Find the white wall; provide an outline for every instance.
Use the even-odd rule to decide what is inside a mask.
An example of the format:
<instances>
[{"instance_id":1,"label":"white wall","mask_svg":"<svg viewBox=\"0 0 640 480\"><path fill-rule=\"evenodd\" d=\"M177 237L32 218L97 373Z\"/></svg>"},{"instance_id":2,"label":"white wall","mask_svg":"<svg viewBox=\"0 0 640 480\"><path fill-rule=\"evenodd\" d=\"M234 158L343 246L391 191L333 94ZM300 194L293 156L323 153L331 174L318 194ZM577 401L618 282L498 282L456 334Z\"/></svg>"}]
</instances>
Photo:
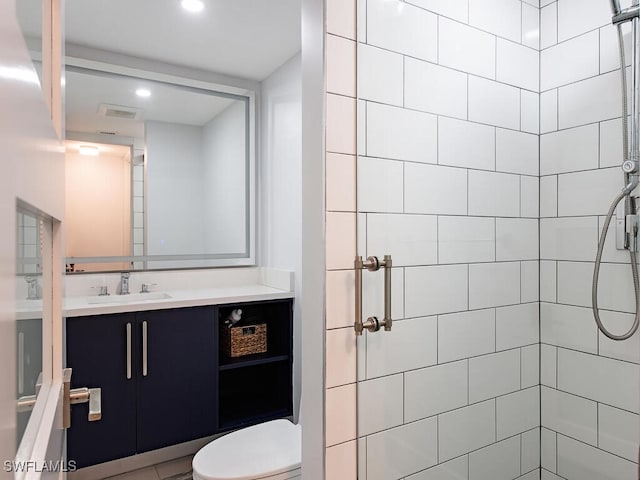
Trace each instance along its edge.
<instances>
[{"instance_id":1,"label":"white wall","mask_svg":"<svg viewBox=\"0 0 640 480\"><path fill-rule=\"evenodd\" d=\"M2 37L0 44L0 107L0 154L2 158L2 174L0 178L0 222L4 227L0 236L0 329L0 385L0 458L8 460L14 458L16 452L15 435L16 414L15 409L16 387L15 278L16 246L16 199L19 198L60 220L64 220L64 161L62 144L56 137L52 123L39 86L28 79L36 75L23 42L15 16L14 1L2 0L0 4L0 30ZM0 478L13 478L13 474L0 470Z\"/></svg>"},{"instance_id":2,"label":"white wall","mask_svg":"<svg viewBox=\"0 0 640 480\"><path fill-rule=\"evenodd\" d=\"M203 127L202 165L203 169L201 180L204 197L203 213L204 233L204 253L235 253L244 252L247 247L246 214L247 201L246 178L246 153L247 149L246 126L246 102L236 101Z\"/></svg>"},{"instance_id":3,"label":"white wall","mask_svg":"<svg viewBox=\"0 0 640 480\"><path fill-rule=\"evenodd\" d=\"M541 194L541 302L542 466L550 477L623 480L636 478L639 440L638 419L640 404L640 333L623 342L612 342L598 331L591 312L591 285L597 241L607 209L623 185L622 162L621 95L616 30L611 24L610 2L596 0L561 0L546 3L541 9L542 26L541 35L541 134L540 138ZM631 324L635 307L628 252L615 251L615 232L611 228L601 269L599 299L604 323L610 331L621 335Z\"/></svg>"},{"instance_id":4,"label":"white wall","mask_svg":"<svg viewBox=\"0 0 640 480\"><path fill-rule=\"evenodd\" d=\"M197 254L204 252L203 193L203 184L201 180L202 129L199 127L161 122L148 121L145 123L147 156L146 174L147 238L147 251L149 255Z\"/></svg>"},{"instance_id":5,"label":"white wall","mask_svg":"<svg viewBox=\"0 0 640 480\"><path fill-rule=\"evenodd\" d=\"M286 269L295 272L296 288L296 298L294 310L294 411L297 413L301 388L301 324L302 314L300 300L302 285L301 265L302 247L301 239L302 231L302 146L301 73L300 56L298 55L288 61L262 83L261 108L260 156L259 233L259 264L263 266Z\"/></svg>"}]
</instances>

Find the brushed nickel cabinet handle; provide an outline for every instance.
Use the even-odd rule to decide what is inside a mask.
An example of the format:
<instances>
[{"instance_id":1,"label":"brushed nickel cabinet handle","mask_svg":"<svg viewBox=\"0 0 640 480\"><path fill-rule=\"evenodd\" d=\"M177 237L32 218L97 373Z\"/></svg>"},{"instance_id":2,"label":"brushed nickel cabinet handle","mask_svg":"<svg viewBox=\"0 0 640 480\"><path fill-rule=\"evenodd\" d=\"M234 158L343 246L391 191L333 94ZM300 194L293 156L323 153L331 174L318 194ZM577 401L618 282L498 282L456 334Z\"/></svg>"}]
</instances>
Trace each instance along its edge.
<instances>
[{"instance_id":1,"label":"brushed nickel cabinet handle","mask_svg":"<svg viewBox=\"0 0 640 480\"><path fill-rule=\"evenodd\" d=\"M147 321L142 321L142 335L143 339L142 346L142 375L147 377L148 371L147 357L148 355L148 330Z\"/></svg>"},{"instance_id":2,"label":"brushed nickel cabinet handle","mask_svg":"<svg viewBox=\"0 0 640 480\"><path fill-rule=\"evenodd\" d=\"M131 380L132 376L132 326L129 321L126 325L126 378Z\"/></svg>"}]
</instances>

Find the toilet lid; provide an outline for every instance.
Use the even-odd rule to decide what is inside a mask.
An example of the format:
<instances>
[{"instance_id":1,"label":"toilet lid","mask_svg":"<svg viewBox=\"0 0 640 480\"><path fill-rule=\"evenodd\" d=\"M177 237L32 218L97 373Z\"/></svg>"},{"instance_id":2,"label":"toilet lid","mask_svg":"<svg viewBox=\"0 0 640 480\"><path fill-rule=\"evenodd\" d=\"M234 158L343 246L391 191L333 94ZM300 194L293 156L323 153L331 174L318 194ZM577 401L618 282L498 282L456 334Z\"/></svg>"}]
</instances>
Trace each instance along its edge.
<instances>
[{"instance_id":1,"label":"toilet lid","mask_svg":"<svg viewBox=\"0 0 640 480\"><path fill-rule=\"evenodd\" d=\"M248 480L276 475L299 467L301 462L301 427L283 419L278 419L236 431L214 440L198 451L193 460L193 469L199 478L211 480Z\"/></svg>"}]
</instances>

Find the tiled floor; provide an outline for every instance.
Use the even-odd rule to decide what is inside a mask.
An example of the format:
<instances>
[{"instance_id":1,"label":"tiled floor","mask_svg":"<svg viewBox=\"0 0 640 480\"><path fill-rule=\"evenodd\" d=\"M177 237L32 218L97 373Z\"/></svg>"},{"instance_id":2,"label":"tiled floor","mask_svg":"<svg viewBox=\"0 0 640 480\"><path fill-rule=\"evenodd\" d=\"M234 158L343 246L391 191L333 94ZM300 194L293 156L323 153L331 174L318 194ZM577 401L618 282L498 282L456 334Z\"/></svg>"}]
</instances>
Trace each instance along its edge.
<instances>
[{"instance_id":1,"label":"tiled floor","mask_svg":"<svg viewBox=\"0 0 640 480\"><path fill-rule=\"evenodd\" d=\"M111 477L107 480L192 480L192 469L191 465L193 456L188 456L182 458L137 470L116 476Z\"/></svg>"}]
</instances>

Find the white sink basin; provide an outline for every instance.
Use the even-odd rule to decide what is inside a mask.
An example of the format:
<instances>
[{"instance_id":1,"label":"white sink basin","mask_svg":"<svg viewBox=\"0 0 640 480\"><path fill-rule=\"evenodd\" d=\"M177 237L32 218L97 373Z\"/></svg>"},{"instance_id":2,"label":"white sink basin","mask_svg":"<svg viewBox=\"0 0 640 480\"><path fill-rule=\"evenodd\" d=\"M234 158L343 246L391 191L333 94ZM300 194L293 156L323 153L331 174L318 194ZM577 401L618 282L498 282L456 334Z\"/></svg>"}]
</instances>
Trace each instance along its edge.
<instances>
[{"instance_id":1,"label":"white sink basin","mask_svg":"<svg viewBox=\"0 0 640 480\"><path fill-rule=\"evenodd\" d=\"M147 293L137 293L125 295L90 296L88 298L88 304L102 304L125 303L135 303L173 298L170 295L164 292L149 292Z\"/></svg>"}]
</instances>

